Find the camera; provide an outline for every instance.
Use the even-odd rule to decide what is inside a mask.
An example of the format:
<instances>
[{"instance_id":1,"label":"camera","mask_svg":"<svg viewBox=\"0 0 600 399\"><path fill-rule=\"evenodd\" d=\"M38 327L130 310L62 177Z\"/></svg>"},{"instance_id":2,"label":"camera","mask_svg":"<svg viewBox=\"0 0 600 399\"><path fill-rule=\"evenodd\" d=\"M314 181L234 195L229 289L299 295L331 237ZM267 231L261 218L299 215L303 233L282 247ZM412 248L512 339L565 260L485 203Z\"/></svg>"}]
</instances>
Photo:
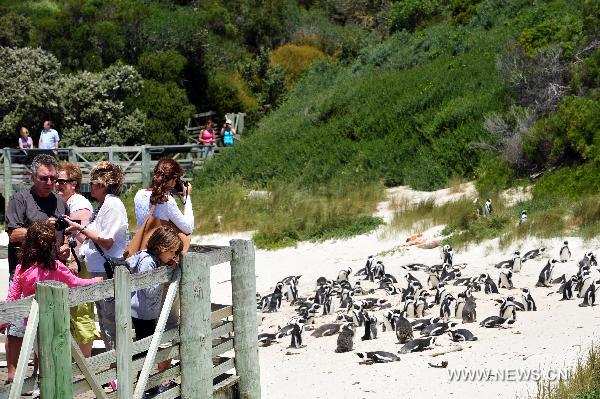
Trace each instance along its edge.
<instances>
[{"instance_id":1,"label":"camera","mask_svg":"<svg viewBox=\"0 0 600 399\"><path fill-rule=\"evenodd\" d=\"M65 215L63 215L58 217L55 223L55 227L56 231L63 231L70 227L69 223L65 220ZM71 220L76 223L81 223L81 220Z\"/></svg>"},{"instance_id":2,"label":"camera","mask_svg":"<svg viewBox=\"0 0 600 399\"><path fill-rule=\"evenodd\" d=\"M178 179L174 188L175 191L181 194L183 194L184 190L184 188L187 188L189 184L189 182L183 181L179 179Z\"/></svg>"}]
</instances>

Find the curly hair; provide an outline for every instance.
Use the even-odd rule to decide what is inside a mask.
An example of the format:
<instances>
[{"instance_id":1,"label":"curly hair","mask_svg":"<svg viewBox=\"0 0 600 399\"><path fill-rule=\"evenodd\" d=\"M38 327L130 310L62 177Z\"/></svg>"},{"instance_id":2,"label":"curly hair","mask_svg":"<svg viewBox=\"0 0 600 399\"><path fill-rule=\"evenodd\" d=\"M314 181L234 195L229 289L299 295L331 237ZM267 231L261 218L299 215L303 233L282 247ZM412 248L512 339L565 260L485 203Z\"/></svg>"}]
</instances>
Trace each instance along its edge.
<instances>
[{"instance_id":1,"label":"curly hair","mask_svg":"<svg viewBox=\"0 0 600 399\"><path fill-rule=\"evenodd\" d=\"M54 157L47 154L39 154L34 157L31 166L31 170L33 175L36 175L38 170L39 166L43 165L47 167L52 167L56 168L57 166L57 161Z\"/></svg>"},{"instance_id":2,"label":"curly hair","mask_svg":"<svg viewBox=\"0 0 600 399\"><path fill-rule=\"evenodd\" d=\"M167 226L159 226L153 233L148 240L147 251L157 256L161 253L171 250L173 250L179 255L183 250L183 242L176 231L172 228Z\"/></svg>"},{"instance_id":3,"label":"curly hair","mask_svg":"<svg viewBox=\"0 0 600 399\"><path fill-rule=\"evenodd\" d=\"M19 251L19 260L23 269L27 269L38 262L43 269L55 269L56 249L55 233L56 233L55 227L46 221L34 221L27 230L24 242Z\"/></svg>"},{"instance_id":4,"label":"curly hair","mask_svg":"<svg viewBox=\"0 0 600 399\"><path fill-rule=\"evenodd\" d=\"M80 168L77 164L65 161L59 161L57 168L57 172L65 171L67 175L69 180L72 180L75 184L75 190L78 194L80 191L80 187L82 180L82 173Z\"/></svg>"},{"instance_id":5,"label":"curly hair","mask_svg":"<svg viewBox=\"0 0 600 399\"><path fill-rule=\"evenodd\" d=\"M116 196L120 195L124 182L124 174L121 167L108 161L99 161L90 172L90 181L97 181L105 185L108 193Z\"/></svg>"},{"instance_id":6,"label":"curly hair","mask_svg":"<svg viewBox=\"0 0 600 399\"><path fill-rule=\"evenodd\" d=\"M174 178L180 178L184 173L183 169L179 163L175 160L170 158L161 158L154 168L152 180L150 187L152 191L150 198L150 203L154 205L168 201L169 191L167 183Z\"/></svg>"}]
</instances>

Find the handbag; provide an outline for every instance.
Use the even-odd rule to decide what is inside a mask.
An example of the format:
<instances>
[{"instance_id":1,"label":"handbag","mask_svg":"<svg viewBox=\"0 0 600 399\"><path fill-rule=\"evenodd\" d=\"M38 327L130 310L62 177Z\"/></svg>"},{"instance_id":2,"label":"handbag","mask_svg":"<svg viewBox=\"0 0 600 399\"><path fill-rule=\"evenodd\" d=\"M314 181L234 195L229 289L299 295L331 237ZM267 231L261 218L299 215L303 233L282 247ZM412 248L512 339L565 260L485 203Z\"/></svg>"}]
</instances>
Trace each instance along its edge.
<instances>
[{"instance_id":1,"label":"handbag","mask_svg":"<svg viewBox=\"0 0 600 399\"><path fill-rule=\"evenodd\" d=\"M191 235L184 234L173 222L162 220L154 216L154 212L156 208L156 205L152 205L149 214L144 222L136 232L129 242L124 253L124 257L126 258L141 250L146 249L149 239L157 228L161 226L166 226L171 228L177 232L183 243L183 248L182 252L186 252L190 246L191 240Z\"/></svg>"},{"instance_id":2,"label":"handbag","mask_svg":"<svg viewBox=\"0 0 600 399\"><path fill-rule=\"evenodd\" d=\"M131 272L129 264L124 257L113 258L107 257L101 247L94 242L94 245L99 253L105 260L103 265L108 279L112 279L114 276L114 272L118 266L125 266L129 272Z\"/></svg>"}]
</instances>

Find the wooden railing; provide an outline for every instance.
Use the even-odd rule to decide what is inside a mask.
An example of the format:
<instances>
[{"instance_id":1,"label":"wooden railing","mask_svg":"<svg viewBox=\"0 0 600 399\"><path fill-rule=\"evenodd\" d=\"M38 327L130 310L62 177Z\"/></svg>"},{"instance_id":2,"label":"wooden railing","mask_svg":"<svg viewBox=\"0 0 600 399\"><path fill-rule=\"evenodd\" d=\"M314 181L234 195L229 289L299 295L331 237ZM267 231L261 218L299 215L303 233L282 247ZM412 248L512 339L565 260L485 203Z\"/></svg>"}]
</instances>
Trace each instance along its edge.
<instances>
[{"instance_id":1,"label":"wooden railing","mask_svg":"<svg viewBox=\"0 0 600 399\"><path fill-rule=\"evenodd\" d=\"M118 267L114 279L88 286L70 289L63 284L51 281L38 283L35 298L0 304L0 322L14 321L25 317L29 318L15 380L12 384L0 387L0 398L19 398L21 391L30 390L34 385L33 377L26 378L27 366L39 318L40 398L66 399L92 391L97 398L140 399L144 391L169 379L181 379L179 384L160 394L155 398L237 398L260 399L260 376L258 359L257 322L255 295L254 247L252 241L232 240L229 247L192 246L183 258L180 269L163 267L153 271L132 275L125 267ZM116 348L89 358L84 358L69 332L69 307L114 297L116 307ZM157 284L168 284L166 299L153 336L133 341L131 325L131 292ZM231 263L232 305L210 304L210 267L226 262ZM181 323L178 329L163 331L171 306L178 290L181 298ZM180 359L179 363L160 373L151 374L155 364L168 359ZM117 379L119 388L111 394L104 393L101 384ZM144 352L146 356L133 360L133 356Z\"/></svg>"}]
</instances>

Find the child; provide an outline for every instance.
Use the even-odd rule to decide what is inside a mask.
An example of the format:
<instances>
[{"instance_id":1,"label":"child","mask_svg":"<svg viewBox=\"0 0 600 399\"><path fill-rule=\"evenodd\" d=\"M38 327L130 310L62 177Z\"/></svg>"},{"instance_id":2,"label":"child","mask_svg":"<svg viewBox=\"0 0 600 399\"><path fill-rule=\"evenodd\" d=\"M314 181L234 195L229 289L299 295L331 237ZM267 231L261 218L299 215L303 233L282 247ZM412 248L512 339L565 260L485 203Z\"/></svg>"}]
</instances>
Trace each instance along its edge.
<instances>
[{"instance_id":1,"label":"child","mask_svg":"<svg viewBox=\"0 0 600 399\"><path fill-rule=\"evenodd\" d=\"M161 226L154 231L148 240L147 249L138 252L127 259L132 273L139 273L156 269L164 265L175 266L183 249L183 243L177 232L169 227ZM137 340L145 338L154 334L163 303L163 283L152 287L133 292L131 297L132 321ZM172 386L171 382L148 390L144 397L149 397L160 393ZM159 363L159 372L163 371L170 366Z\"/></svg>"},{"instance_id":2,"label":"child","mask_svg":"<svg viewBox=\"0 0 600 399\"><path fill-rule=\"evenodd\" d=\"M24 150L33 148L33 141L31 137L29 137L29 132L27 128L23 127L21 127L19 141L18 140L19 149Z\"/></svg>"}]
</instances>

